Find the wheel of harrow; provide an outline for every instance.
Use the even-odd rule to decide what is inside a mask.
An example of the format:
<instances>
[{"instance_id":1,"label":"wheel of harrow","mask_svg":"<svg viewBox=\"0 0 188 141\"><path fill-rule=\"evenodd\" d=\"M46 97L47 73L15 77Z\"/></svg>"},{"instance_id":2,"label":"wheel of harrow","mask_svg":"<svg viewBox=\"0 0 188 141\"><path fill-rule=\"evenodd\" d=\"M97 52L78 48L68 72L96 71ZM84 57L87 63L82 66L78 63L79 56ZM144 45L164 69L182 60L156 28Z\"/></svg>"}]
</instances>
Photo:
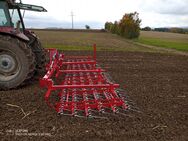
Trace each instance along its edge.
<instances>
[{"instance_id":1,"label":"wheel of harrow","mask_svg":"<svg viewBox=\"0 0 188 141\"><path fill-rule=\"evenodd\" d=\"M35 69L35 57L33 54L32 50L28 47L26 43L16 38L10 36L6 36L0 35L0 89L4 89L4 90L8 89L15 88L22 85L33 76L33 73Z\"/></svg>"}]
</instances>

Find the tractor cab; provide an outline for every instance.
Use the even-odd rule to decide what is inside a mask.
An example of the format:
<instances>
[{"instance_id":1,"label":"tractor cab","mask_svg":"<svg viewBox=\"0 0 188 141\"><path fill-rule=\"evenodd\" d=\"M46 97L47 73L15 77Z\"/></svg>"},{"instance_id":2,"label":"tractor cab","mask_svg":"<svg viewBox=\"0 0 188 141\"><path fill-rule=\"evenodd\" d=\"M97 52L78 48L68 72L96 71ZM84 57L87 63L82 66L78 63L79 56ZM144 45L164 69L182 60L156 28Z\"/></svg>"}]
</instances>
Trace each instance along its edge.
<instances>
[{"instance_id":1,"label":"tractor cab","mask_svg":"<svg viewBox=\"0 0 188 141\"><path fill-rule=\"evenodd\" d=\"M46 12L48 11L44 8L40 6L33 5L27 4L22 4L20 0L20 3L17 3L13 0L0 0L0 32L11 33L11 34L15 32L23 32L25 30L25 26L23 21L24 13L25 15L25 10L41 12Z\"/></svg>"},{"instance_id":2,"label":"tractor cab","mask_svg":"<svg viewBox=\"0 0 188 141\"><path fill-rule=\"evenodd\" d=\"M11 26L11 20L8 8L8 6L5 1L0 1L0 18L1 16L0 21L0 26L2 27L6 27Z\"/></svg>"}]
</instances>

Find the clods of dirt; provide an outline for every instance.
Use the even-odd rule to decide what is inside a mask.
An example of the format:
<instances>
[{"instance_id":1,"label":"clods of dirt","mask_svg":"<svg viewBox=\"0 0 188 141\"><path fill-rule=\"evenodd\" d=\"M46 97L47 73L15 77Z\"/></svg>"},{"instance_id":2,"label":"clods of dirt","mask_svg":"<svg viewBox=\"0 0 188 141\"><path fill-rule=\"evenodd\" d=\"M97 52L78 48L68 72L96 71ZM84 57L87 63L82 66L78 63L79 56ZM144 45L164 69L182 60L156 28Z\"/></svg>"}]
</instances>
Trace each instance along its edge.
<instances>
[{"instance_id":1,"label":"clods of dirt","mask_svg":"<svg viewBox=\"0 0 188 141\"><path fill-rule=\"evenodd\" d=\"M0 136L1 140L37 140L57 140L76 141L80 140L85 141L98 141L102 140L107 141L139 141L143 140L160 141L184 141L188 140L187 131L188 114L187 110L188 102L188 57L176 55L159 54L155 53L129 52L98 52L97 55L99 64L103 67L107 67L109 73L115 82L119 83L122 88L126 87L125 91L129 97L136 105L140 109L141 113L133 112L131 117L113 116L109 117L109 119L95 119L75 118L64 116L59 116L54 110L47 106L44 100L44 96L45 90L40 88L38 82L36 81L27 86L16 90L4 91L0 91ZM66 54L80 54L83 52L66 52ZM28 114L25 118L25 114ZM18 107L12 106L17 105Z\"/></svg>"}]
</instances>

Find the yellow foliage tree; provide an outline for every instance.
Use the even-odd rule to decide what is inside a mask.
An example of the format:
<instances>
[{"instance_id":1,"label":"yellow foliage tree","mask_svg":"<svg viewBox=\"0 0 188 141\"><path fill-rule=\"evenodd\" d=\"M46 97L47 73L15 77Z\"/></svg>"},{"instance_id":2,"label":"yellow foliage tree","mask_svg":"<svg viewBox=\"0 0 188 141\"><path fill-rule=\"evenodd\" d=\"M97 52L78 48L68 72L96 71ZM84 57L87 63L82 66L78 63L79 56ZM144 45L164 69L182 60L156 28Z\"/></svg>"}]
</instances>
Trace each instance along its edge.
<instances>
[{"instance_id":1,"label":"yellow foliage tree","mask_svg":"<svg viewBox=\"0 0 188 141\"><path fill-rule=\"evenodd\" d=\"M138 38L140 34L140 26L141 20L139 18L139 14L136 12L128 14L127 15L126 13L120 21L119 25L120 31L120 35L127 38L131 39L134 38Z\"/></svg>"}]
</instances>

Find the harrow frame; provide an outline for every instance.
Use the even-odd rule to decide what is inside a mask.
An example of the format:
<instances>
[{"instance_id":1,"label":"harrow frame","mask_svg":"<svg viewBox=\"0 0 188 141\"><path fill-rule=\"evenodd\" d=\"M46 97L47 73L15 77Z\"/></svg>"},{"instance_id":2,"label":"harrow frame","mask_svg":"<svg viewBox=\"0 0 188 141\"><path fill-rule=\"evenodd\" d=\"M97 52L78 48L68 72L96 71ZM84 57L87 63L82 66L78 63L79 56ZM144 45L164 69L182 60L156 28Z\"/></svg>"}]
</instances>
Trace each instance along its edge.
<instances>
[{"instance_id":1,"label":"harrow frame","mask_svg":"<svg viewBox=\"0 0 188 141\"><path fill-rule=\"evenodd\" d=\"M45 76L40 79L40 88L47 88L47 92L45 94L45 100L49 106L55 109L59 113L64 115L79 116L94 117L93 112L98 114L96 115L101 115L101 113L110 112L115 113L119 113L120 110L126 111L129 108L127 104L124 96L120 95L117 89L119 88L119 84L115 84L111 82L105 74L106 70L104 70L97 65L96 56L96 45L93 45L93 56L65 56L64 54L60 53L55 49L50 49L48 50L50 58L50 62L46 67L47 72ZM60 101L53 104L49 101L50 97L54 91L58 91L58 96ZM57 78L57 83L52 79ZM58 79L62 77L62 80Z\"/></svg>"}]
</instances>

